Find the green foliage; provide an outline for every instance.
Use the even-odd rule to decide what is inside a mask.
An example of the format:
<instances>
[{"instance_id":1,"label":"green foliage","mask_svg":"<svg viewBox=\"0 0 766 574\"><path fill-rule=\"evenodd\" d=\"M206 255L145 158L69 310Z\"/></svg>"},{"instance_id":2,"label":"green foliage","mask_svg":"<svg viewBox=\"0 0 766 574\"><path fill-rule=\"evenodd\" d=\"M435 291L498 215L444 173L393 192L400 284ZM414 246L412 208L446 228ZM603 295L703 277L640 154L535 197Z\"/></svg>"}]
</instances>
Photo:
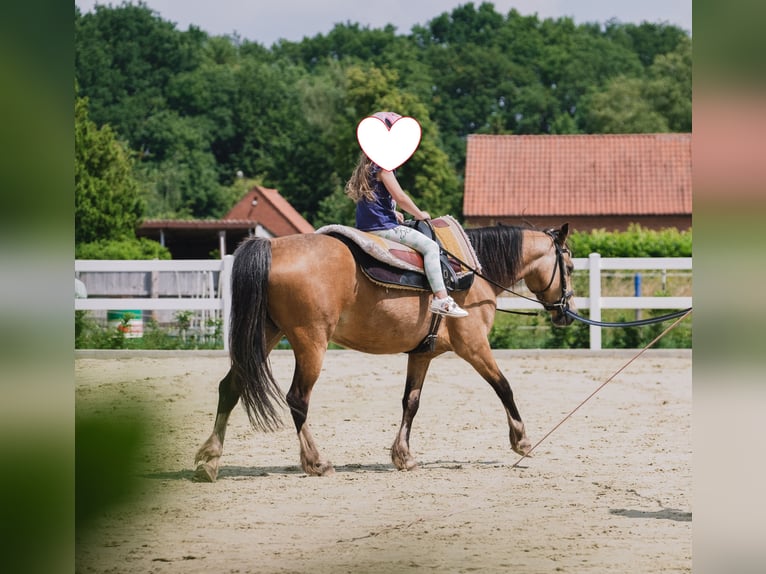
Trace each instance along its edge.
<instances>
[{"instance_id":1,"label":"green foliage","mask_svg":"<svg viewBox=\"0 0 766 574\"><path fill-rule=\"evenodd\" d=\"M602 330L602 348L643 348L657 337L669 326L670 322L662 322L639 327L610 328ZM674 348L678 349L687 348L692 348L692 320L688 317L655 343L652 348ZM635 313L617 312L613 311L608 314L615 316L605 320L617 322L628 322L636 319ZM642 314L640 318L648 318L661 316L669 312L666 310L651 310Z\"/></svg>"},{"instance_id":2,"label":"green foliage","mask_svg":"<svg viewBox=\"0 0 766 574\"><path fill-rule=\"evenodd\" d=\"M182 32L141 3L98 7L91 13L75 12L75 76L81 95L89 98L93 121L134 149L139 162L134 173L146 195L147 217L219 217L232 206L230 190L238 172L276 189L313 224L348 220L349 211L339 195L357 160L356 124L366 115L385 108L417 118L423 129L422 145L398 173L404 188L431 214L450 213L460 218L465 160L465 138L470 133L542 134L681 131L691 130L691 39L682 29L662 24L576 24L569 18L540 20L536 15L523 16L515 10L501 15L491 3L466 3L400 35L391 25L376 30L353 23L337 24L330 32L296 42L280 41L269 49L237 37L211 37L194 27ZM82 242L108 237L109 227L100 225Z\"/></svg>"},{"instance_id":3,"label":"green foliage","mask_svg":"<svg viewBox=\"0 0 766 574\"><path fill-rule=\"evenodd\" d=\"M576 321L566 327L553 326L547 314L543 313L531 317L506 313L497 313L495 321L489 335L490 346L494 349L589 349L589 325ZM643 348L652 341L668 327L668 321L639 327L615 327L602 329L602 348L607 349ZM688 317L656 343L652 348L668 348L681 349L692 348L692 322ZM635 313L622 310L603 310L602 320L612 322L628 322L636 319ZM668 310L652 310L643 312L642 318L656 317L666 314ZM580 314L587 317L587 311L580 311Z\"/></svg>"},{"instance_id":4,"label":"green foliage","mask_svg":"<svg viewBox=\"0 0 766 574\"><path fill-rule=\"evenodd\" d=\"M150 260L154 259L167 260L172 258L170 252L158 242L143 237L141 238L128 238L116 240L102 240L86 243L80 243L75 246L75 259L110 260Z\"/></svg>"},{"instance_id":5,"label":"green foliage","mask_svg":"<svg viewBox=\"0 0 766 574\"><path fill-rule=\"evenodd\" d=\"M191 329L192 311L179 311L175 316L175 323L171 325L161 325L153 319L144 320L143 336L138 338L125 338L128 322L131 318L129 313L124 314L120 325L113 327L95 318L87 311L75 311L75 349L86 349L185 350L200 349L223 349L223 337L222 321L218 319L208 319L203 329Z\"/></svg>"},{"instance_id":6,"label":"green foliage","mask_svg":"<svg viewBox=\"0 0 766 574\"><path fill-rule=\"evenodd\" d=\"M587 325L578 322L566 327L557 327L552 324L547 313L529 316L510 313L498 312L489 335L490 346L494 349L571 348L589 348L589 333Z\"/></svg>"},{"instance_id":7,"label":"green foliage","mask_svg":"<svg viewBox=\"0 0 766 574\"><path fill-rule=\"evenodd\" d=\"M101 239L116 239L133 236L143 210L138 183L133 176L132 161L129 150L119 142L109 126L99 128L88 118L88 101L80 97L75 104L75 243L91 242Z\"/></svg>"},{"instance_id":8,"label":"green foliage","mask_svg":"<svg viewBox=\"0 0 766 574\"><path fill-rule=\"evenodd\" d=\"M610 80L602 89L594 88L583 99L583 109L580 113L587 131L591 133L640 133L663 132L691 132L691 98L692 88L691 65L691 40L684 36L672 52L657 55L654 61L645 74L638 76L619 75Z\"/></svg>"},{"instance_id":9,"label":"green foliage","mask_svg":"<svg viewBox=\"0 0 766 574\"><path fill-rule=\"evenodd\" d=\"M651 230L643 228L639 225L633 223L626 232L609 232L603 229L586 232L573 232L568 239L568 243L576 257L586 257L591 253L598 253L603 257L692 257L692 231L682 231L672 228L660 230Z\"/></svg>"}]
</instances>

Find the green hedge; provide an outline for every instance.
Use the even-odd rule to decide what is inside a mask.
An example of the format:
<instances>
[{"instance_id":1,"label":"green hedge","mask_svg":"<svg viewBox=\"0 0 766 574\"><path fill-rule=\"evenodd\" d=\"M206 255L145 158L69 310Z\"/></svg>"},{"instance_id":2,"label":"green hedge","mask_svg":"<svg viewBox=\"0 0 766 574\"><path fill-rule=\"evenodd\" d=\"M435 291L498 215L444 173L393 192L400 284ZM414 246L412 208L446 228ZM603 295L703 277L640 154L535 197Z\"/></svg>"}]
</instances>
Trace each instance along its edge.
<instances>
[{"instance_id":1,"label":"green hedge","mask_svg":"<svg viewBox=\"0 0 766 574\"><path fill-rule=\"evenodd\" d=\"M143 238L131 238L107 240L101 240L89 243L80 243L75 246L75 259L108 260L151 260L155 259L166 260L172 259L168 249L156 241L141 237Z\"/></svg>"},{"instance_id":2,"label":"green hedge","mask_svg":"<svg viewBox=\"0 0 766 574\"><path fill-rule=\"evenodd\" d=\"M603 257L692 257L692 231L682 231L672 228L660 230L651 230L643 228L637 224L631 224L628 230L624 232L609 232L603 229L586 232L573 232L568 241L570 247L575 257L586 257L591 253L598 253Z\"/></svg>"}]
</instances>

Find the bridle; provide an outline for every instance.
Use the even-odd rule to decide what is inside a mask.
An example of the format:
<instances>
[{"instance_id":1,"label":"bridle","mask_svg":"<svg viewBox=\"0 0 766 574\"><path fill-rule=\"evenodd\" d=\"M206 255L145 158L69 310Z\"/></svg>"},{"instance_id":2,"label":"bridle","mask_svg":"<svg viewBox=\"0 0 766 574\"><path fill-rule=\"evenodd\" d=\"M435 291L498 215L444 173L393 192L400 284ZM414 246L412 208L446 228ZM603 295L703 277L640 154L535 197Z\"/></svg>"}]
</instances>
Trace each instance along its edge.
<instances>
[{"instance_id":1,"label":"bridle","mask_svg":"<svg viewBox=\"0 0 766 574\"><path fill-rule=\"evenodd\" d=\"M567 290L566 285L566 272L565 255L571 256L571 252L568 247L559 244L553 230L546 230L545 233L552 239L556 252L557 261L555 265L550 279L546 287L538 291L532 291L535 295L539 303L543 305L544 309L548 311L557 311L563 315L566 315L569 308L569 301L574 295L573 290ZM546 303L541 300L541 294L549 290L552 285L556 275L558 269L561 278L560 282L561 286L561 294L558 300L553 303Z\"/></svg>"}]
</instances>

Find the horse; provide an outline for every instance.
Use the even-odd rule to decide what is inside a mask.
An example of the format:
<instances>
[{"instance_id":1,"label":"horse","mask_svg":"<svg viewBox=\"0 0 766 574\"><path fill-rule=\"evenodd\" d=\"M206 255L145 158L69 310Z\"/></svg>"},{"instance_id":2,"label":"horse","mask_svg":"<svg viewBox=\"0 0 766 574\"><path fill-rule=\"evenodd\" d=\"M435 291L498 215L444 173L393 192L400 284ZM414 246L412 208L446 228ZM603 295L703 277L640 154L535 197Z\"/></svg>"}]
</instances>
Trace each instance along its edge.
<instances>
[{"instance_id":1,"label":"horse","mask_svg":"<svg viewBox=\"0 0 766 574\"><path fill-rule=\"evenodd\" d=\"M494 359L487 339L495 317L498 296L521 280L550 313L553 325L566 326L573 321L566 311L573 306L571 251L567 248L568 223L559 228L543 230L502 225L464 230L482 267L469 288L451 295L469 315L462 318L445 317L432 346L422 352L412 352L428 333L431 314L429 308L430 292L387 288L370 280L361 270L349 248L336 237L320 234L299 234L267 239L254 237L244 240L235 251L232 273L231 329L229 334L231 367L219 384L218 406L212 433L195 456L195 481L216 481L228 419L240 398L254 429L269 431L280 427L280 407L289 406L299 441L301 467L308 476L332 475L334 466L321 455L307 423L311 392L319 375L329 342L369 354L409 353L403 399L401 424L391 449L391 459L397 470L414 470L418 465L410 450L410 434L430 361L450 350L470 364L499 396L507 416L511 449L524 456L532 449L509 383ZM283 336L288 341L296 359L291 385L285 396L273 376L267 356Z\"/></svg>"}]
</instances>

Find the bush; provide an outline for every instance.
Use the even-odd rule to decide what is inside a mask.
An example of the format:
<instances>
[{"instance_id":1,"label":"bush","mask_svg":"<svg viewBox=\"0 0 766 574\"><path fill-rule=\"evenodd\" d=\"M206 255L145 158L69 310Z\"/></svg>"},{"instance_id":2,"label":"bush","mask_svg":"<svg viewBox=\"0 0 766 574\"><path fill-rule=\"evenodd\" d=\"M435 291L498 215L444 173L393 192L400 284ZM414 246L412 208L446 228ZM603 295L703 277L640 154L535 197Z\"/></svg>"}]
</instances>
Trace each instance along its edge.
<instances>
[{"instance_id":1,"label":"bush","mask_svg":"<svg viewBox=\"0 0 766 574\"><path fill-rule=\"evenodd\" d=\"M547 313L533 316L525 316L507 313L498 313L489 337L490 346L494 349L586 349L590 347L589 325L576 321L566 327L554 327ZM602 333L602 349L622 349L643 348L667 328L670 323L668 321L639 327L623 327L603 328ZM692 348L692 322L688 317L656 343L652 348L666 348L683 349ZM633 312L606 309L602 311L602 320L608 322L628 322L635 319ZM644 318L662 316L669 310L652 310L644 312ZM587 311L578 313L587 317Z\"/></svg>"},{"instance_id":2,"label":"bush","mask_svg":"<svg viewBox=\"0 0 766 574\"><path fill-rule=\"evenodd\" d=\"M223 349L222 323L220 319L206 321L204 332L191 331L190 326L191 311L180 311L175 315L176 321L174 325L167 327L162 326L152 319L144 322L143 336L138 338L128 338L124 335L131 314L126 313L122 320L122 324L116 327L105 325L88 315L87 311L75 311L75 349L124 349L147 350L178 350Z\"/></svg>"},{"instance_id":3,"label":"bush","mask_svg":"<svg viewBox=\"0 0 766 574\"><path fill-rule=\"evenodd\" d=\"M168 260L172 257L168 249L163 246L158 242L145 238L125 238L113 240L101 240L89 243L82 243L75 246L75 259L114 260L150 260L155 259Z\"/></svg>"},{"instance_id":4,"label":"bush","mask_svg":"<svg viewBox=\"0 0 766 574\"><path fill-rule=\"evenodd\" d=\"M575 257L586 257L591 253L598 253L603 257L692 257L692 231L680 231L674 228L659 230L651 230L643 228L637 224L631 224L626 232L608 232L603 229L586 232L573 232L568 241L570 247Z\"/></svg>"}]
</instances>

